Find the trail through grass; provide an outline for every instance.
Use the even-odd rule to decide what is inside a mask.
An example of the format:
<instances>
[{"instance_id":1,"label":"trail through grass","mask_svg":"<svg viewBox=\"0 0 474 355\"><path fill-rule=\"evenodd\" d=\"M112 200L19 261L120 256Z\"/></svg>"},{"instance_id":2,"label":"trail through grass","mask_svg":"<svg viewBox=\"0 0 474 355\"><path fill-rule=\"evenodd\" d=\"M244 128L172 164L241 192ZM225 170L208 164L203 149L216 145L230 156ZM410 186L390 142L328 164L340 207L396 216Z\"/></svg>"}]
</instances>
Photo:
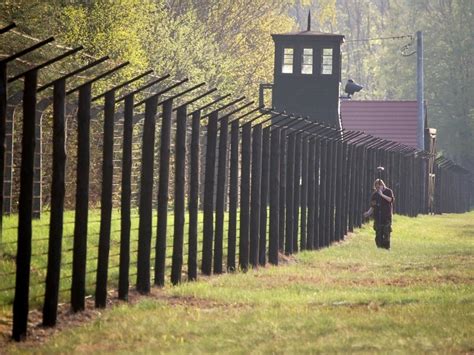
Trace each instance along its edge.
<instances>
[{"instance_id":1,"label":"trail through grass","mask_svg":"<svg viewBox=\"0 0 474 355\"><path fill-rule=\"evenodd\" d=\"M460 215L424 216L413 218L395 216L391 251L375 248L373 232L367 225L346 241L336 246L316 252L302 252L285 266L262 268L243 273L218 276L155 291L155 297L142 300L134 305L121 304L105 312L95 321L60 333L34 349L38 353L96 352L193 353L221 352L226 353L291 353L312 352L415 353L426 352L447 353L474 352L474 212ZM10 344L7 350L14 353L32 350L31 343L22 345Z\"/></svg>"}]
</instances>

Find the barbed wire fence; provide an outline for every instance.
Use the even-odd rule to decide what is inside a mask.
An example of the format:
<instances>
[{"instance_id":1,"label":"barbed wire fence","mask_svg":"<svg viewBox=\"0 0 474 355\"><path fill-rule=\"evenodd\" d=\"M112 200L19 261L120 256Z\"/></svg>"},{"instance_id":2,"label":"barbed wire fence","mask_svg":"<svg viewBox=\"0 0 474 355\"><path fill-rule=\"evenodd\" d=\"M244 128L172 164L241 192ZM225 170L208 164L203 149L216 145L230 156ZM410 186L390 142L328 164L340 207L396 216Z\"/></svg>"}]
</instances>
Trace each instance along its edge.
<instances>
[{"instance_id":1,"label":"barbed wire fence","mask_svg":"<svg viewBox=\"0 0 474 355\"><path fill-rule=\"evenodd\" d=\"M316 250L330 246L364 223L362 215L379 165L385 167L383 177L394 190L397 197L396 213L412 216L420 214L469 211L470 197L462 187L472 177L467 170L445 158L360 132L340 130L305 118L257 106L246 98L220 94L215 88L208 89L204 83L190 84L187 78L174 79L168 74L156 76L149 71L105 85L101 80L119 72L128 63L112 63L96 67L107 60L90 57L82 67L67 66L40 85L39 74L52 64L69 59L83 48L60 48L63 52L39 64L32 63L22 72L9 76L7 64L52 42L48 40L14 52L0 60L0 165L4 166L0 180L2 203L10 203L8 213L1 217L0 305L12 318L12 336L16 341L26 338L29 309L42 307L44 326L55 326L59 302L70 302L72 311L79 312L85 308L85 298L93 294L96 308L106 307L110 288L116 288L120 299L127 300L131 287L146 295L153 285L160 286L195 280L200 276L279 264L281 254L291 255L302 250ZM84 75L93 66L95 72ZM12 30L7 26L0 33ZM431 191L429 182L435 178Z\"/></svg>"}]
</instances>

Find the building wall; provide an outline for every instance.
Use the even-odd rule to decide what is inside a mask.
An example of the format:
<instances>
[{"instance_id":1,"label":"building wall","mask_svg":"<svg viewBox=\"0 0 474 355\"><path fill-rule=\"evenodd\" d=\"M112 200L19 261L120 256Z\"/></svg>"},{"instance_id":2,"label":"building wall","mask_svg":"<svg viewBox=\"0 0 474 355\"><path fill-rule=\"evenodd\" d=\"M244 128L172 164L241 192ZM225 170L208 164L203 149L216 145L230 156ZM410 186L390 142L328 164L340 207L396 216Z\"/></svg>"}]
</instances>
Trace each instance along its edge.
<instances>
[{"instance_id":1,"label":"building wall","mask_svg":"<svg viewBox=\"0 0 474 355\"><path fill-rule=\"evenodd\" d=\"M341 115L342 127L347 130L361 131L381 138L401 143L413 147L417 147L417 115L418 109L416 101L363 101L341 100Z\"/></svg>"}]
</instances>

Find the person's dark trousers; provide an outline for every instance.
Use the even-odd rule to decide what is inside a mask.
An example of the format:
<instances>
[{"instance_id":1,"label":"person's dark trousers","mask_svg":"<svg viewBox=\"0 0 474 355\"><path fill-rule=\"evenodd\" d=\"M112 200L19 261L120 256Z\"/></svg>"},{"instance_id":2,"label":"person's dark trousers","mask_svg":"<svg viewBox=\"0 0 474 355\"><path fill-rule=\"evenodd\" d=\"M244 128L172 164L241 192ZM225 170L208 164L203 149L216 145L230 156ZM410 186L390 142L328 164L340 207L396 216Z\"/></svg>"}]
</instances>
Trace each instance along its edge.
<instances>
[{"instance_id":1,"label":"person's dark trousers","mask_svg":"<svg viewBox=\"0 0 474 355\"><path fill-rule=\"evenodd\" d=\"M384 225L374 225L374 228L376 232L375 242L377 247L380 248L390 249L390 240L391 228L391 224L386 224Z\"/></svg>"}]
</instances>

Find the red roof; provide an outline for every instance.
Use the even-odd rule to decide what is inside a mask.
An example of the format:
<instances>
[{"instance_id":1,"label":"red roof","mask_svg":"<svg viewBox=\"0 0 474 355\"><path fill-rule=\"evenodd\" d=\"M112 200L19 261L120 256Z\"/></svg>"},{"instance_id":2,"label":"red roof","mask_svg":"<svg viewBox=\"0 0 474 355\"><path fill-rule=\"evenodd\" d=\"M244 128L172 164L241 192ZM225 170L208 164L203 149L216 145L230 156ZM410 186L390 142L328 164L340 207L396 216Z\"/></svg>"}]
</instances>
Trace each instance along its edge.
<instances>
[{"instance_id":1,"label":"red roof","mask_svg":"<svg viewBox=\"0 0 474 355\"><path fill-rule=\"evenodd\" d=\"M417 121L418 107L416 101L363 101L341 100L341 119L343 128L347 130L362 131L377 137L397 142L410 146L417 147Z\"/></svg>"}]
</instances>

